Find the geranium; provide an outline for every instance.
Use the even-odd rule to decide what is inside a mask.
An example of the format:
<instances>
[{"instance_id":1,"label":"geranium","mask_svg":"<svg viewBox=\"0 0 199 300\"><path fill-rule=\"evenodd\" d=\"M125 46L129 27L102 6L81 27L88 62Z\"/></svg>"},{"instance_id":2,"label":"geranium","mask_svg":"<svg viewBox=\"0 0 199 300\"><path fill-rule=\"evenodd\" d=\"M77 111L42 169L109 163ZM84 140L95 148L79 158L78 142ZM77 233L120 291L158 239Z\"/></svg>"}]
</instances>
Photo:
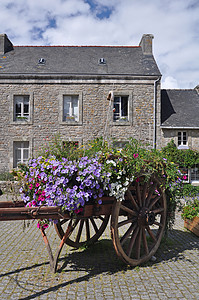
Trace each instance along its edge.
<instances>
[{"instance_id":1,"label":"geranium","mask_svg":"<svg viewBox=\"0 0 199 300\"><path fill-rule=\"evenodd\" d=\"M199 216L199 195L194 197L193 198L188 200L183 207L181 216L182 216L183 219L188 219L192 220L194 217Z\"/></svg>"}]
</instances>

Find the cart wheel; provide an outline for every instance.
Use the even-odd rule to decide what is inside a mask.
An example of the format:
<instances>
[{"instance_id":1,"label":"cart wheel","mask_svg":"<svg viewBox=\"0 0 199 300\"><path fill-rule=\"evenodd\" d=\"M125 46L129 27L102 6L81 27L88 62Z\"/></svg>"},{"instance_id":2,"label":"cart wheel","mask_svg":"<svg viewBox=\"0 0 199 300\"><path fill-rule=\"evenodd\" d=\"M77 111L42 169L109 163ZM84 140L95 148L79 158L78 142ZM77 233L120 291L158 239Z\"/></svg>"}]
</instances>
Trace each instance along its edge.
<instances>
[{"instance_id":1,"label":"cart wheel","mask_svg":"<svg viewBox=\"0 0 199 300\"><path fill-rule=\"evenodd\" d=\"M148 261L156 252L160 244L165 227L166 217L166 198L164 193L157 178L152 177L148 180L143 176L129 187L125 195L125 199L121 202L117 201L113 209L111 224L111 230L114 247L118 256L129 265L136 266Z\"/></svg>"},{"instance_id":2,"label":"cart wheel","mask_svg":"<svg viewBox=\"0 0 199 300\"><path fill-rule=\"evenodd\" d=\"M92 217L81 219L74 219L76 220L68 219L58 220L58 224L55 224L55 229L61 240L65 233L67 229L67 228L73 224L73 229L71 234L69 238L66 239L65 243L72 247L77 248L79 248L85 245L92 244L96 242L103 233L106 228L107 224L109 220L109 215L107 216Z\"/></svg>"}]
</instances>

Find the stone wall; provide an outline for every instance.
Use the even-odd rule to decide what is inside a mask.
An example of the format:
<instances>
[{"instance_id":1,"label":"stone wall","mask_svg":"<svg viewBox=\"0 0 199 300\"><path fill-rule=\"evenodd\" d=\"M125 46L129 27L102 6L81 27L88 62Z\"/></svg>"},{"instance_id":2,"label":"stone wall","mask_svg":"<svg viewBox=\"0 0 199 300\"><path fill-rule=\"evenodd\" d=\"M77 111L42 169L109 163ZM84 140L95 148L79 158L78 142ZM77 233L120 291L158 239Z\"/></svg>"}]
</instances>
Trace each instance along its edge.
<instances>
[{"instance_id":1,"label":"stone wall","mask_svg":"<svg viewBox=\"0 0 199 300\"><path fill-rule=\"evenodd\" d=\"M124 141L131 137L153 144L153 110L154 88L154 81L150 80L129 82L127 81L118 81L114 85L108 81L103 83L101 80L92 82L64 83L39 83L4 84L0 85L0 108L1 112L0 121L0 170L5 171L13 168L13 141L29 141L30 149L30 154L35 156L40 147L45 144L47 139L49 139L54 135L59 132L64 140L77 141L81 144L91 139L98 137L103 136L109 107L109 102L107 98L109 91L113 90L115 94L120 95L120 93L128 95L130 100L129 110L130 120L124 124L114 123L113 118L112 106L109 112L106 134L108 138L114 138L118 141ZM61 121L60 115L62 108L60 101L64 95L69 93L82 95L81 122L70 125ZM31 117L29 122L13 122L13 94L24 95L30 95Z\"/></svg>"}]
</instances>

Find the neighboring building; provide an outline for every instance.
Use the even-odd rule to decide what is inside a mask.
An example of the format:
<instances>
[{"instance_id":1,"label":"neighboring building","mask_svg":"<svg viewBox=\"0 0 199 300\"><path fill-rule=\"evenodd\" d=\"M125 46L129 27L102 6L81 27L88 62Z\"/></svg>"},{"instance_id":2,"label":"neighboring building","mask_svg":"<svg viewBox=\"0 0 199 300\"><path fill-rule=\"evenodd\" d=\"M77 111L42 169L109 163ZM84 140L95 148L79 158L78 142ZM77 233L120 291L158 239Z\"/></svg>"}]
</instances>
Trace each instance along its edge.
<instances>
[{"instance_id":1,"label":"neighboring building","mask_svg":"<svg viewBox=\"0 0 199 300\"><path fill-rule=\"evenodd\" d=\"M199 150L199 93L198 85L195 89L189 89L181 90L183 89L161 90L161 118L160 135L161 147L165 146L173 139L178 149L188 149ZM187 178L187 182L195 183L199 183L199 165L195 165L192 169L185 169L183 170Z\"/></svg>"},{"instance_id":2,"label":"neighboring building","mask_svg":"<svg viewBox=\"0 0 199 300\"><path fill-rule=\"evenodd\" d=\"M180 89L174 89L170 90L161 90L161 126L160 124L161 131L161 147L165 146L169 142L173 139L175 143L179 149L186 149L190 148L194 150L199 150L199 96L197 90L195 89L184 90Z\"/></svg>"},{"instance_id":3,"label":"neighboring building","mask_svg":"<svg viewBox=\"0 0 199 300\"><path fill-rule=\"evenodd\" d=\"M171 116L166 112L162 114L163 121L161 121L161 74L152 53L152 35L144 34L138 46L13 46L6 34L0 34L0 40L0 170L5 171L17 166L17 162L26 162L29 157L36 155L39 148L45 141L56 133L60 133L64 141L77 142L81 144L96 137L104 136L108 139L114 139L115 143L119 146L132 137L147 143L153 147L162 147L172 136L177 140L178 132L182 132L182 144L185 138L183 126L177 131L163 127L173 121ZM198 147L198 129L186 129L188 140L188 145ZM162 108L167 107L169 100L174 108L173 99L162 100ZM196 107L199 99L195 96L190 101ZM193 122L196 127L198 119ZM110 95L111 101L106 99Z\"/></svg>"}]
</instances>

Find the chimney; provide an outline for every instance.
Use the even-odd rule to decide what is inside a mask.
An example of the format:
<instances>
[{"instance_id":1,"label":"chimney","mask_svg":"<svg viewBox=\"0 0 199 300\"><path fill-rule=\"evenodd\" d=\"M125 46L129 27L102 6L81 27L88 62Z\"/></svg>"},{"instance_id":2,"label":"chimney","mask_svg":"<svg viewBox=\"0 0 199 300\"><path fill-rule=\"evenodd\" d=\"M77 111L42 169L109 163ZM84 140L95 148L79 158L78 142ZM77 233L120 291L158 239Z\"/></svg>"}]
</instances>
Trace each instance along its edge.
<instances>
[{"instance_id":1,"label":"chimney","mask_svg":"<svg viewBox=\"0 0 199 300\"><path fill-rule=\"evenodd\" d=\"M199 95L199 85L197 85L194 89L196 90Z\"/></svg>"},{"instance_id":2,"label":"chimney","mask_svg":"<svg viewBox=\"0 0 199 300\"><path fill-rule=\"evenodd\" d=\"M139 46L141 46L143 54L146 55L151 55L153 54L152 49L152 39L155 37L151 34L144 34L142 37L141 41L140 42Z\"/></svg>"},{"instance_id":3,"label":"chimney","mask_svg":"<svg viewBox=\"0 0 199 300\"><path fill-rule=\"evenodd\" d=\"M8 38L6 34L0 34L0 55L6 54L5 53L10 51L13 50L13 46L11 42Z\"/></svg>"}]
</instances>

